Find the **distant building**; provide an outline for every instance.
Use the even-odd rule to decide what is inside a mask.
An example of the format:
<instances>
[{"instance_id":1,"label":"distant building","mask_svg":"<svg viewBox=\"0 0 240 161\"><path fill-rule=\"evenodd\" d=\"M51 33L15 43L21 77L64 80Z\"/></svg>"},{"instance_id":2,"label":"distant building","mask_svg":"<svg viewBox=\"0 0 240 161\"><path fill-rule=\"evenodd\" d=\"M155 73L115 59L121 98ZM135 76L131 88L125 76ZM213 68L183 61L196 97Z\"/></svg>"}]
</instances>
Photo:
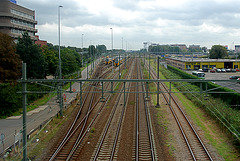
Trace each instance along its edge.
<instances>
[{"instance_id":1,"label":"distant building","mask_svg":"<svg viewBox=\"0 0 240 161\"><path fill-rule=\"evenodd\" d=\"M223 45L223 47L225 47L228 51L228 45Z\"/></svg>"},{"instance_id":2,"label":"distant building","mask_svg":"<svg viewBox=\"0 0 240 161\"><path fill-rule=\"evenodd\" d=\"M13 38L14 38L15 41L15 43L19 36L21 37L23 32L27 31L32 40L36 40L35 35L36 32L37 34L37 29L35 29L35 25L37 24L37 21L35 21L35 11L33 10L28 9L17 4L16 1L17 0L0 0L0 32L7 34Z\"/></svg>"},{"instance_id":3,"label":"distant building","mask_svg":"<svg viewBox=\"0 0 240 161\"><path fill-rule=\"evenodd\" d=\"M189 49L194 49L199 50L200 49L200 45L189 45Z\"/></svg>"},{"instance_id":4,"label":"distant building","mask_svg":"<svg viewBox=\"0 0 240 161\"><path fill-rule=\"evenodd\" d=\"M40 40L38 35L35 35L35 37L37 40L36 39L35 44L39 45L41 47L45 45L47 45L47 41Z\"/></svg>"},{"instance_id":5,"label":"distant building","mask_svg":"<svg viewBox=\"0 0 240 161\"><path fill-rule=\"evenodd\" d=\"M180 69L190 70L207 69L220 68L233 68L235 69L240 67L240 59L216 59L198 58L166 58L167 65L168 64L174 66Z\"/></svg>"},{"instance_id":6,"label":"distant building","mask_svg":"<svg viewBox=\"0 0 240 161\"><path fill-rule=\"evenodd\" d=\"M240 45L235 45L235 52L240 52Z\"/></svg>"},{"instance_id":7,"label":"distant building","mask_svg":"<svg viewBox=\"0 0 240 161\"><path fill-rule=\"evenodd\" d=\"M187 48L188 47L184 44L172 44L169 46L175 47L179 47L182 51L183 49L186 50Z\"/></svg>"}]
</instances>

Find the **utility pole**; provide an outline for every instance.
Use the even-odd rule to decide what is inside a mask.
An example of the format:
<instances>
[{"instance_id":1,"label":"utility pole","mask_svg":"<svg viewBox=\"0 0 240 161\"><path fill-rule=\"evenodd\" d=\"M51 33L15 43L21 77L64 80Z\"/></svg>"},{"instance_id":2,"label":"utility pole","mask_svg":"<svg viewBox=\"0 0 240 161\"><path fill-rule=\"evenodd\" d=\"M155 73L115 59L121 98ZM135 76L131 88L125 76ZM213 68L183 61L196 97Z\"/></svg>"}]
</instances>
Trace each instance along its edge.
<instances>
[{"instance_id":1,"label":"utility pole","mask_svg":"<svg viewBox=\"0 0 240 161\"><path fill-rule=\"evenodd\" d=\"M111 53L112 57L112 75L113 73L113 28L109 28L111 29L111 36L112 50L112 55Z\"/></svg>"},{"instance_id":2,"label":"utility pole","mask_svg":"<svg viewBox=\"0 0 240 161\"><path fill-rule=\"evenodd\" d=\"M27 98L27 83L22 83L22 87L23 99L22 101L23 105L23 127L22 131L23 143L23 161L27 161L27 134L26 134L27 132L26 127L27 129L26 120L26 114ZM23 63L22 66L22 78L23 80L27 80L26 71L26 63Z\"/></svg>"},{"instance_id":3,"label":"utility pole","mask_svg":"<svg viewBox=\"0 0 240 161\"><path fill-rule=\"evenodd\" d=\"M61 60L60 45L60 8L64 7L62 6L58 6L58 21L59 25L58 23L59 31L59 79L62 79L62 75L61 64ZM62 91L62 85L60 82L58 88L59 98L60 114L62 117L63 115L63 106Z\"/></svg>"}]
</instances>

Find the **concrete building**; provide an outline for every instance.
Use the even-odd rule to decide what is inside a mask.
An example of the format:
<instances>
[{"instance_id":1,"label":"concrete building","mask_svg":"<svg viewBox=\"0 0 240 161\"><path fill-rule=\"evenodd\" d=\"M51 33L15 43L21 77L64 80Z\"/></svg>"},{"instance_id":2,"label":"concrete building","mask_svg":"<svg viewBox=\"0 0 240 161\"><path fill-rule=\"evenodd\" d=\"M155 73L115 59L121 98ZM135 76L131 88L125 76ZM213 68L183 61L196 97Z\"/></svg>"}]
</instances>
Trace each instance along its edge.
<instances>
[{"instance_id":1,"label":"concrete building","mask_svg":"<svg viewBox=\"0 0 240 161\"><path fill-rule=\"evenodd\" d=\"M172 44L169 46L174 47L178 47L182 50L187 50L187 48L186 44Z\"/></svg>"},{"instance_id":2,"label":"concrete building","mask_svg":"<svg viewBox=\"0 0 240 161\"><path fill-rule=\"evenodd\" d=\"M240 52L240 45L235 45L235 52Z\"/></svg>"},{"instance_id":3,"label":"concrete building","mask_svg":"<svg viewBox=\"0 0 240 161\"><path fill-rule=\"evenodd\" d=\"M33 10L28 9L17 4L15 0L0 0L0 32L7 34L12 37L16 41L19 36L21 37L23 32L27 31L32 40L37 40L35 37L35 33L37 33L37 29L35 29L35 25L37 24L37 21L35 21L35 11Z\"/></svg>"},{"instance_id":4,"label":"concrete building","mask_svg":"<svg viewBox=\"0 0 240 161\"><path fill-rule=\"evenodd\" d=\"M199 50L200 49L200 45L189 45L189 49L194 49Z\"/></svg>"},{"instance_id":5,"label":"concrete building","mask_svg":"<svg viewBox=\"0 0 240 161\"><path fill-rule=\"evenodd\" d=\"M174 66L180 69L190 70L203 69L207 68L208 69L213 69L214 67L219 68L231 68L235 69L240 67L240 59L217 59L199 58L166 58L167 64Z\"/></svg>"},{"instance_id":6,"label":"concrete building","mask_svg":"<svg viewBox=\"0 0 240 161\"><path fill-rule=\"evenodd\" d=\"M36 39L35 44L40 45L38 46L43 47L45 45L46 46L47 45L47 41L41 40L40 40L38 35L35 35L35 36L37 40Z\"/></svg>"}]
</instances>

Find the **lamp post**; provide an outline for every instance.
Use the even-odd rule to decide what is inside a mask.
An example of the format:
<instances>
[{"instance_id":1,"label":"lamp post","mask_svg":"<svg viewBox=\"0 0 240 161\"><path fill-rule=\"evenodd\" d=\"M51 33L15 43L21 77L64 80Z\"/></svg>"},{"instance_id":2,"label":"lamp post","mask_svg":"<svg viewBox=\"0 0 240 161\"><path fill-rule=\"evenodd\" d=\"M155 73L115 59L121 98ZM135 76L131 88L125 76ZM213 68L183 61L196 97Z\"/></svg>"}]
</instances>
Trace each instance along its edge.
<instances>
[{"instance_id":1,"label":"lamp post","mask_svg":"<svg viewBox=\"0 0 240 161\"><path fill-rule=\"evenodd\" d=\"M111 43L112 47L112 55L111 53L112 57L112 75L113 73L113 28L110 28L111 32L111 41L112 45Z\"/></svg>"},{"instance_id":2,"label":"lamp post","mask_svg":"<svg viewBox=\"0 0 240 161\"><path fill-rule=\"evenodd\" d=\"M82 68L83 66L83 35L85 34L82 34Z\"/></svg>"},{"instance_id":3,"label":"lamp post","mask_svg":"<svg viewBox=\"0 0 240 161\"><path fill-rule=\"evenodd\" d=\"M62 74L61 71L62 73L61 68L61 60L60 47L60 8L64 6L58 6L58 29L59 43L59 79L63 78L62 77Z\"/></svg>"},{"instance_id":4,"label":"lamp post","mask_svg":"<svg viewBox=\"0 0 240 161\"><path fill-rule=\"evenodd\" d=\"M60 8L64 7L62 6L58 6L58 28L59 44L59 79L62 79L62 75L61 64L61 60L60 45ZM58 90L59 94L59 101L60 111L60 115L63 116L63 107L62 92L62 85L60 82L58 88L59 92Z\"/></svg>"}]
</instances>

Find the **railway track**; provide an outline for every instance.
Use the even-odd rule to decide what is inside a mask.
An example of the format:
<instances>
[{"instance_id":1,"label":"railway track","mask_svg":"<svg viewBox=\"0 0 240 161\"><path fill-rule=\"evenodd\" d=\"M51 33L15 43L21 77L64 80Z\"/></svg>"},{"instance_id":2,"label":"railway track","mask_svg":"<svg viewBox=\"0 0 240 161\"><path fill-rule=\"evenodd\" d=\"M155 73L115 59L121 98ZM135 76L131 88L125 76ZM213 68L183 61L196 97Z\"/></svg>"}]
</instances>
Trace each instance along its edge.
<instances>
[{"instance_id":1,"label":"railway track","mask_svg":"<svg viewBox=\"0 0 240 161\"><path fill-rule=\"evenodd\" d=\"M85 138L86 135L93 124L94 123L101 112L101 111L110 97L110 95L109 94L105 94L106 101L103 103L99 103L100 99L100 94L94 91L99 90L98 85L99 87L99 83L94 82L88 86L87 92L84 99L82 106L83 107L80 107L71 126L67 131L68 131L63 139L61 139L62 141L57 144L59 146L56 146L50 156L45 159L52 160L75 160L79 155L81 148L81 144ZM102 78L106 77L109 73L111 73L112 68L108 68L105 72L103 69L105 68L100 68L95 74L92 78ZM107 88L105 89L109 88L110 83L109 83L103 87ZM113 75L113 77L118 77L117 73ZM85 115L81 115L81 113L85 113ZM106 68L105 64L104 66L101 66ZM86 99L91 99L89 100ZM86 107L83 106L88 106Z\"/></svg>"},{"instance_id":2,"label":"railway track","mask_svg":"<svg viewBox=\"0 0 240 161\"><path fill-rule=\"evenodd\" d=\"M50 153L52 154L46 159L52 160L56 160L60 159L66 160L71 158L74 152L79 141L82 141L81 137L83 133L87 130L87 126L90 122L89 120L93 118L93 114L91 113L95 113L97 112L93 112L98 103L100 98L99 94L94 93L97 89L98 84L97 83L93 83L88 86L86 91L88 91L84 97L82 106L78 110L74 120L73 119L72 124L70 127L67 131L68 131L58 144L53 149L54 152ZM103 77L112 71L109 69L103 74L100 72L96 72L93 78ZM102 65L99 71L104 71L106 67ZM82 115L80 114L85 114L86 115ZM98 108L101 109L102 107Z\"/></svg>"},{"instance_id":3,"label":"railway track","mask_svg":"<svg viewBox=\"0 0 240 161\"><path fill-rule=\"evenodd\" d=\"M213 159L205 144L203 142L199 135L190 121L172 94L171 95L168 89L164 83L160 83L161 86L160 89L168 92L168 94L164 93L162 93L164 99L169 106L174 118L175 119L180 130L183 138L186 144L187 148L189 152L189 158L186 160L210 160L212 161ZM157 79L157 76L154 70L151 68L150 72L153 79Z\"/></svg>"},{"instance_id":4,"label":"railway track","mask_svg":"<svg viewBox=\"0 0 240 161\"><path fill-rule=\"evenodd\" d=\"M156 151L154 147L154 142L150 119L149 115L148 106L148 102L145 101L145 97L146 97L144 93L139 93L137 92L141 91L145 92L146 91L145 87L143 83L136 83L136 137L135 154L133 158L133 159L138 160L153 160L151 161L157 160L157 156ZM137 79L143 79L143 75L141 67L137 61Z\"/></svg>"},{"instance_id":5,"label":"railway track","mask_svg":"<svg viewBox=\"0 0 240 161\"><path fill-rule=\"evenodd\" d=\"M92 156L91 160L113 160L117 159L117 154L119 142L119 137L123 120L125 112L126 106L126 97L124 89L128 88L129 90L130 84L131 83L124 83L124 84L120 91L124 91L124 93L119 93L119 94L116 100L110 116L109 118L102 134ZM127 80L132 75L133 67L135 65L132 65L129 74L128 72Z\"/></svg>"}]
</instances>

